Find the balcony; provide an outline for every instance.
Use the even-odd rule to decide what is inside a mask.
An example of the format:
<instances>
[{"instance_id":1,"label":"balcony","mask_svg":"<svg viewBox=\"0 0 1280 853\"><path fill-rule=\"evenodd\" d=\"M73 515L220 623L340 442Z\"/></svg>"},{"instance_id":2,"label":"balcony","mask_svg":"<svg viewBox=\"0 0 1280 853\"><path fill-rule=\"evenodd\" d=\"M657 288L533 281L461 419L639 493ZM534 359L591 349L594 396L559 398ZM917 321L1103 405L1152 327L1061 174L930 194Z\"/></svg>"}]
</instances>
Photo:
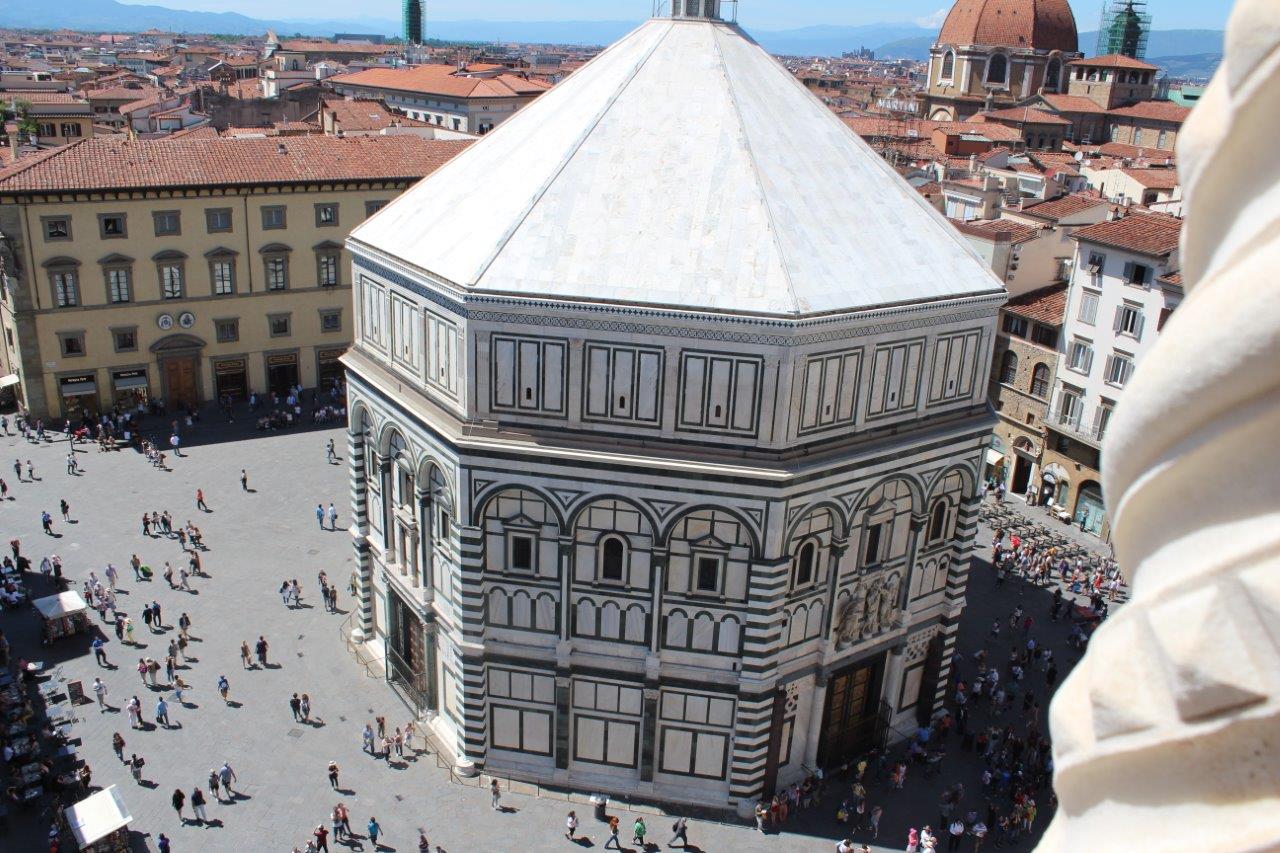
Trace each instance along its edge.
<instances>
[{"instance_id":1,"label":"balcony","mask_svg":"<svg viewBox=\"0 0 1280 853\"><path fill-rule=\"evenodd\" d=\"M1100 447L1110 416L1110 407L1096 406L1090 413L1081 405L1069 412L1060 406L1050 412L1047 421L1050 427L1088 444L1096 448ZM1097 417L1099 410L1104 410L1108 413L1102 418Z\"/></svg>"}]
</instances>

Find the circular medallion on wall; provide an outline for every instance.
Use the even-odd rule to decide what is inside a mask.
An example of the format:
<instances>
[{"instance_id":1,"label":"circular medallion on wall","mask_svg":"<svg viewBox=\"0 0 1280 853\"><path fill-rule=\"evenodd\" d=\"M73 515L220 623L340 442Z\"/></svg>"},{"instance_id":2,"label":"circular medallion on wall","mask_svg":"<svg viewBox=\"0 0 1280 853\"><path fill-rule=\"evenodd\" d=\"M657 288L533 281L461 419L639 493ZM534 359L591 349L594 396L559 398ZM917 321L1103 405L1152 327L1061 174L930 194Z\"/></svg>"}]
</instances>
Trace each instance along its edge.
<instances>
[{"instance_id":1,"label":"circular medallion on wall","mask_svg":"<svg viewBox=\"0 0 1280 853\"><path fill-rule=\"evenodd\" d=\"M189 329L193 327L195 322L194 314L190 312L184 312L178 316L178 322L181 327L185 329Z\"/></svg>"},{"instance_id":2,"label":"circular medallion on wall","mask_svg":"<svg viewBox=\"0 0 1280 853\"><path fill-rule=\"evenodd\" d=\"M174 318L169 314L161 314L157 319L157 324L160 329L164 331L170 330L174 324Z\"/></svg>"}]
</instances>

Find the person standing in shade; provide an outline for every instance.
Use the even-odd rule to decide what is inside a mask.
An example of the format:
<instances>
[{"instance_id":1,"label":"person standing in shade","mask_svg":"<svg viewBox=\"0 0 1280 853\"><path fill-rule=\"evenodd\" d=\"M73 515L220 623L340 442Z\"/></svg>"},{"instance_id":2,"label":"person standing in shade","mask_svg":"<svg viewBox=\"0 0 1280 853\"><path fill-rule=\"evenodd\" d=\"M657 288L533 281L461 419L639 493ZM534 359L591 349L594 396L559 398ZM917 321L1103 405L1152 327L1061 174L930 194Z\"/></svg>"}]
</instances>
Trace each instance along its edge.
<instances>
[{"instance_id":1,"label":"person standing in shade","mask_svg":"<svg viewBox=\"0 0 1280 853\"><path fill-rule=\"evenodd\" d=\"M190 797L190 801L197 824L202 825L207 822L205 807L206 802L202 790L197 786L193 788Z\"/></svg>"}]
</instances>

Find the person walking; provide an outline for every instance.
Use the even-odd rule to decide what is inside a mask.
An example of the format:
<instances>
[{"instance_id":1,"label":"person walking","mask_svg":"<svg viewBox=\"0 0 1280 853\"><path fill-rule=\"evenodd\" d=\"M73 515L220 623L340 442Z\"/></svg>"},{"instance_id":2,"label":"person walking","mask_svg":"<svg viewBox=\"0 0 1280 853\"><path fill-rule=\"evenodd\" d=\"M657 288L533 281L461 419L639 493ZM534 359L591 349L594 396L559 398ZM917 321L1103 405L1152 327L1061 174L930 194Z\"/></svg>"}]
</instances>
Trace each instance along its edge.
<instances>
[{"instance_id":1,"label":"person walking","mask_svg":"<svg viewBox=\"0 0 1280 853\"><path fill-rule=\"evenodd\" d=\"M336 529L336 522L338 515L338 513L333 503L331 501L327 510L327 516L331 531Z\"/></svg>"},{"instance_id":2,"label":"person walking","mask_svg":"<svg viewBox=\"0 0 1280 853\"><path fill-rule=\"evenodd\" d=\"M571 841L575 839L575 835L579 825L578 819L574 810L569 810L566 820L566 837Z\"/></svg>"},{"instance_id":3,"label":"person walking","mask_svg":"<svg viewBox=\"0 0 1280 853\"><path fill-rule=\"evenodd\" d=\"M317 852L329 853L327 842L328 832L327 828L322 823L316 827L313 833L315 840L315 845Z\"/></svg>"},{"instance_id":4,"label":"person walking","mask_svg":"<svg viewBox=\"0 0 1280 853\"><path fill-rule=\"evenodd\" d=\"M221 803L222 799L220 791L220 783L219 774L216 769L210 769L207 781L207 785L211 794L214 796L215 800Z\"/></svg>"},{"instance_id":5,"label":"person walking","mask_svg":"<svg viewBox=\"0 0 1280 853\"><path fill-rule=\"evenodd\" d=\"M673 825L673 836L667 846L674 846L676 839L680 840L682 847L688 847L688 841L687 837L688 827L687 819L683 816L679 816Z\"/></svg>"},{"instance_id":6,"label":"person walking","mask_svg":"<svg viewBox=\"0 0 1280 853\"><path fill-rule=\"evenodd\" d=\"M328 778L333 789L337 790L339 786L338 780L339 776L339 767L335 761L330 761L327 768Z\"/></svg>"},{"instance_id":7,"label":"person walking","mask_svg":"<svg viewBox=\"0 0 1280 853\"><path fill-rule=\"evenodd\" d=\"M326 461L331 464L337 464L336 458L335 443L333 439L330 439L326 446Z\"/></svg>"},{"instance_id":8,"label":"person walking","mask_svg":"<svg viewBox=\"0 0 1280 853\"><path fill-rule=\"evenodd\" d=\"M118 575L118 571L113 563L108 563L104 570L104 574L108 582L109 589L114 592L117 587Z\"/></svg>"},{"instance_id":9,"label":"person walking","mask_svg":"<svg viewBox=\"0 0 1280 853\"><path fill-rule=\"evenodd\" d=\"M191 806L198 825L202 825L207 822L207 816L205 810L206 801L202 790L198 786L194 786L190 796Z\"/></svg>"},{"instance_id":10,"label":"person walking","mask_svg":"<svg viewBox=\"0 0 1280 853\"><path fill-rule=\"evenodd\" d=\"M97 664L104 667L111 668L107 659L104 647L104 642L101 637L95 637L91 644Z\"/></svg>"},{"instance_id":11,"label":"person walking","mask_svg":"<svg viewBox=\"0 0 1280 853\"><path fill-rule=\"evenodd\" d=\"M642 817L637 817L633 826L633 839L632 843L638 845L641 850L645 850L645 836L648 830Z\"/></svg>"},{"instance_id":12,"label":"person walking","mask_svg":"<svg viewBox=\"0 0 1280 853\"><path fill-rule=\"evenodd\" d=\"M501 797L501 793L498 781L496 778L491 780L490 786L491 802L491 808L494 810L500 810L499 802Z\"/></svg>"},{"instance_id":13,"label":"person walking","mask_svg":"<svg viewBox=\"0 0 1280 853\"><path fill-rule=\"evenodd\" d=\"M157 701L155 709L155 718L157 723L167 729L171 726L168 716L168 706L162 695Z\"/></svg>"},{"instance_id":14,"label":"person walking","mask_svg":"<svg viewBox=\"0 0 1280 853\"><path fill-rule=\"evenodd\" d=\"M240 475L240 480L243 491L248 492L248 476L246 470L242 468Z\"/></svg>"},{"instance_id":15,"label":"person walking","mask_svg":"<svg viewBox=\"0 0 1280 853\"><path fill-rule=\"evenodd\" d=\"M220 675L217 682L218 691L224 701L224 704L229 704L229 681L225 675Z\"/></svg>"},{"instance_id":16,"label":"person walking","mask_svg":"<svg viewBox=\"0 0 1280 853\"><path fill-rule=\"evenodd\" d=\"M60 500L60 509L64 522L69 523L71 520L69 514L69 503L65 498Z\"/></svg>"},{"instance_id":17,"label":"person walking","mask_svg":"<svg viewBox=\"0 0 1280 853\"><path fill-rule=\"evenodd\" d=\"M143 780L142 775L142 768L145 763L144 759L135 754L131 754L131 758L126 763L128 766L131 774L137 784L142 784Z\"/></svg>"},{"instance_id":18,"label":"person walking","mask_svg":"<svg viewBox=\"0 0 1280 853\"><path fill-rule=\"evenodd\" d=\"M158 853L171 853L171 841L163 832L159 834L157 841L157 847Z\"/></svg>"},{"instance_id":19,"label":"person walking","mask_svg":"<svg viewBox=\"0 0 1280 853\"><path fill-rule=\"evenodd\" d=\"M93 693L95 694L101 713L105 712L106 708L106 697L108 693L108 687L96 676L92 686Z\"/></svg>"},{"instance_id":20,"label":"person walking","mask_svg":"<svg viewBox=\"0 0 1280 853\"><path fill-rule=\"evenodd\" d=\"M201 488L197 488L196 493L196 503L197 509L208 512L208 508L204 498L203 492Z\"/></svg>"},{"instance_id":21,"label":"person walking","mask_svg":"<svg viewBox=\"0 0 1280 853\"><path fill-rule=\"evenodd\" d=\"M237 781L237 777L229 762L224 762L219 771L219 778L226 793L228 800L233 799L233 795L232 782Z\"/></svg>"},{"instance_id":22,"label":"person walking","mask_svg":"<svg viewBox=\"0 0 1280 853\"><path fill-rule=\"evenodd\" d=\"M299 703L299 714L303 722L310 722L311 706L311 701L307 693L303 693Z\"/></svg>"},{"instance_id":23,"label":"person walking","mask_svg":"<svg viewBox=\"0 0 1280 853\"><path fill-rule=\"evenodd\" d=\"M242 641L240 651L243 669L250 669L252 666L252 662L250 650L247 641Z\"/></svg>"},{"instance_id":24,"label":"person walking","mask_svg":"<svg viewBox=\"0 0 1280 853\"><path fill-rule=\"evenodd\" d=\"M184 639L189 639L189 629L192 623L190 618L186 612L182 612L180 616L178 622L180 637Z\"/></svg>"},{"instance_id":25,"label":"person walking","mask_svg":"<svg viewBox=\"0 0 1280 853\"><path fill-rule=\"evenodd\" d=\"M125 746L125 740L119 732L114 732L112 738L113 749L117 755L118 759L123 763L124 762L123 753Z\"/></svg>"},{"instance_id":26,"label":"person walking","mask_svg":"<svg viewBox=\"0 0 1280 853\"><path fill-rule=\"evenodd\" d=\"M294 721L299 721L301 713L301 701L297 693L294 692L288 703L291 709Z\"/></svg>"},{"instance_id":27,"label":"person walking","mask_svg":"<svg viewBox=\"0 0 1280 853\"><path fill-rule=\"evenodd\" d=\"M183 808L185 804L185 795L181 789L175 789L171 797L171 802L180 820L180 825L184 825L188 822L183 814Z\"/></svg>"},{"instance_id":28,"label":"person walking","mask_svg":"<svg viewBox=\"0 0 1280 853\"><path fill-rule=\"evenodd\" d=\"M43 530L46 535L53 536L52 524L53 522L52 516L46 511L41 511L41 521Z\"/></svg>"},{"instance_id":29,"label":"person walking","mask_svg":"<svg viewBox=\"0 0 1280 853\"><path fill-rule=\"evenodd\" d=\"M620 844L619 833L620 822L618 817L615 815L609 817L609 837L604 844L603 849L607 849L612 845L614 849L621 850Z\"/></svg>"},{"instance_id":30,"label":"person walking","mask_svg":"<svg viewBox=\"0 0 1280 853\"><path fill-rule=\"evenodd\" d=\"M141 712L141 706L140 701L136 695L131 697L126 704L126 708L130 721L131 729L137 729L142 727Z\"/></svg>"},{"instance_id":31,"label":"person walking","mask_svg":"<svg viewBox=\"0 0 1280 853\"><path fill-rule=\"evenodd\" d=\"M322 504L317 504L317 505L315 512L319 528L324 531L324 526L325 512Z\"/></svg>"},{"instance_id":32,"label":"person walking","mask_svg":"<svg viewBox=\"0 0 1280 853\"><path fill-rule=\"evenodd\" d=\"M382 832L382 828L375 817L371 816L366 827L370 841L377 850L378 844L378 839Z\"/></svg>"},{"instance_id":33,"label":"person walking","mask_svg":"<svg viewBox=\"0 0 1280 853\"><path fill-rule=\"evenodd\" d=\"M262 668L266 668L267 662L268 644L264 636L260 635L255 647L256 654L258 661Z\"/></svg>"}]
</instances>

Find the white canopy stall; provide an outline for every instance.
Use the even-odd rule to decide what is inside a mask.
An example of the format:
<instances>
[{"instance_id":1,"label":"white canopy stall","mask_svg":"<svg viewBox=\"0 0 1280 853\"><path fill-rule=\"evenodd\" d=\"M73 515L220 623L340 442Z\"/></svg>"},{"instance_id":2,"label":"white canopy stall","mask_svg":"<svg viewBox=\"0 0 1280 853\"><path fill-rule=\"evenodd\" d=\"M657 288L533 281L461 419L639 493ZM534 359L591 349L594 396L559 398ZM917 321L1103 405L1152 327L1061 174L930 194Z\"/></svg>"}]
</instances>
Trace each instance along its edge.
<instances>
[{"instance_id":1,"label":"white canopy stall","mask_svg":"<svg viewBox=\"0 0 1280 853\"><path fill-rule=\"evenodd\" d=\"M126 850L128 846L128 824L132 821L132 817L124 803L116 786L112 785L64 809L64 818L75 839L78 849L82 851L107 851Z\"/></svg>"}]
</instances>

